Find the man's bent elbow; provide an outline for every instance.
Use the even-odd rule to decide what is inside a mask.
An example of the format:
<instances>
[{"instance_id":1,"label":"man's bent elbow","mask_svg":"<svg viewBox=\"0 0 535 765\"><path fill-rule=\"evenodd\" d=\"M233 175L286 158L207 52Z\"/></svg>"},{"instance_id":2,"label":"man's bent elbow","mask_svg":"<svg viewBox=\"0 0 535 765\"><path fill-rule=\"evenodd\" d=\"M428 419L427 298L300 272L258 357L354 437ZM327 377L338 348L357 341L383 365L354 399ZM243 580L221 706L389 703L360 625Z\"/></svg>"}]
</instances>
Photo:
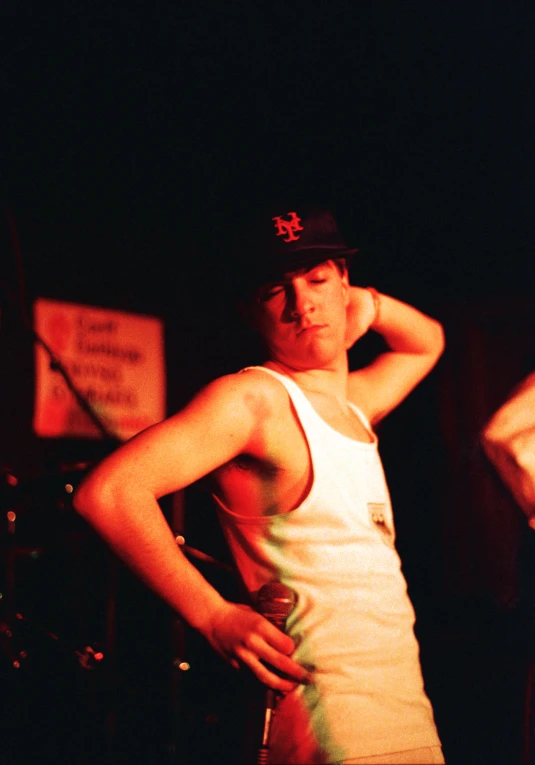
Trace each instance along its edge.
<instances>
[{"instance_id":1,"label":"man's bent elbow","mask_svg":"<svg viewBox=\"0 0 535 765\"><path fill-rule=\"evenodd\" d=\"M484 425L480 432L480 440L482 447L487 454L491 454L497 451L504 451L511 452L511 444L512 440L509 423L499 410Z\"/></svg>"},{"instance_id":2,"label":"man's bent elbow","mask_svg":"<svg viewBox=\"0 0 535 765\"><path fill-rule=\"evenodd\" d=\"M425 346L420 352L429 359L429 364L428 371L430 371L437 363L444 351L446 343L444 329L441 323L431 318L431 331L426 335Z\"/></svg>"},{"instance_id":3,"label":"man's bent elbow","mask_svg":"<svg viewBox=\"0 0 535 765\"><path fill-rule=\"evenodd\" d=\"M97 479L89 475L79 486L74 492L72 504L73 508L84 520L89 521L101 512L105 512L112 500L112 491L106 482Z\"/></svg>"},{"instance_id":4,"label":"man's bent elbow","mask_svg":"<svg viewBox=\"0 0 535 765\"><path fill-rule=\"evenodd\" d=\"M491 463L495 465L500 464L505 460L510 461L512 456L508 448L508 444L500 436L500 429L496 427L494 420L490 420L482 429L479 435L479 441L484 454Z\"/></svg>"}]
</instances>

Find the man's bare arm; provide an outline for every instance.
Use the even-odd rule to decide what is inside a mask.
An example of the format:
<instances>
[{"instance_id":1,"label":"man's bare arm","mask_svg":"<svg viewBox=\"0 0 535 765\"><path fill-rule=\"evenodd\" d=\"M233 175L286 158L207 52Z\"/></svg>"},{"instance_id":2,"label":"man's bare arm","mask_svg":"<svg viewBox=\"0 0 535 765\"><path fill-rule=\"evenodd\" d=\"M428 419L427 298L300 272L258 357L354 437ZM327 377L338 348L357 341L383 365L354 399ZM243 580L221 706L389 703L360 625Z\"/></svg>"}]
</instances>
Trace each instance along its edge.
<instances>
[{"instance_id":1,"label":"man's bare arm","mask_svg":"<svg viewBox=\"0 0 535 765\"><path fill-rule=\"evenodd\" d=\"M504 483L511 492L514 498L526 515L530 526L535 529L535 373L530 373L513 391L508 399L495 413L482 430L481 437L482 446L489 460L493 464Z\"/></svg>"},{"instance_id":2,"label":"man's bare arm","mask_svg":"<svg viewBox=\"0 0 535 765\"><path fill-rule=\"evenodd\" d=\"M193 627L201 632L216 651L234 666L247 665L261 681L279 690L291 690L296 683L280 678L261 663L267 662L299 683L305 681L308 674L290 658L294 642L249 607L228 602L208 583L180 551L157 501L160 497L183 488L239 454L255 449L257 440L256 393L244 375L232 375L215 381L201 391L183 411L133 438L98 465L81 484L74 497L74 507L95 529L122 560L158 595Z\"/></svg>"},{"instance_id":3,"label":"man's bare arm","mask_svg":"<svg viewBox=\"0 0 535 765\"><path fill-rule=\"evenodd\" d=\"M433 368L444 349L444 335L442 326L439 322L401 301L383 294L377 295L375 301L369 290L351 286L348 313L348 343L351 338L351 328L354 327L353 334L355 341L370 328L382 336L389 350L381 354L367 367L349 374L349 398L362 407L373 424L378 422L398 405Z\"/></svg>"}]
</instances>

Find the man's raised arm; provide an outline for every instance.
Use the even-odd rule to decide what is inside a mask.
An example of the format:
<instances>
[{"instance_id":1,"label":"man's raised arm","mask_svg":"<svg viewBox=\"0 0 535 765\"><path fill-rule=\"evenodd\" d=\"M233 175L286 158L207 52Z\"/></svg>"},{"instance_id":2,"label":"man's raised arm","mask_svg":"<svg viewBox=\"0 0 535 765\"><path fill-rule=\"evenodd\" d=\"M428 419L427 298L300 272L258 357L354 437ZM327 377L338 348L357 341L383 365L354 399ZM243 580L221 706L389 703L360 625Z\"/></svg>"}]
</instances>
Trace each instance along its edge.
<instances>
[{"instance_id":1,"label":"man's raised arm","mask_svg":"<svg viewBox=\"0 0 535 765\"><path fill-rule=\"evenodd\" d=\"M348 311L347 345L358 340L369 328L382 336L388 348L386 352L382 353L368 366L349 374L349 397L362 407L373 424L378 422L398 405L433 368L444 349L444 336L442 324L406 303L368 288L350 287Z\"/></svg>"}]
</instances>

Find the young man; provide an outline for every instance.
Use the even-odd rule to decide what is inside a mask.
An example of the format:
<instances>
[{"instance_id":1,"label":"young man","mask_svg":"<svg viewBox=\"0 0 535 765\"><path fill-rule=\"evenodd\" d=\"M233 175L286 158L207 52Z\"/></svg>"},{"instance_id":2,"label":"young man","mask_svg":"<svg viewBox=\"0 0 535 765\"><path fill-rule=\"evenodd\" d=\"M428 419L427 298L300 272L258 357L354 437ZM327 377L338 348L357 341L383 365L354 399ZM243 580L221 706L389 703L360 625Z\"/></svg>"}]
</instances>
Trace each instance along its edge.
<instances>
[{"instance_id":1,"label":"young man","mask_svg":"<svg viewBox=\"0 0 535 765\"><path fill-rule=\"evenodd\" d=\"M133 570L235 667L247 666L261 682L281 693L272 727L270 763L443 762L431 706L425 695L413 627L414 617L395 548L393 517L373 427L406 397L435 364L443 349L442 326L408 305L373 290L349 286L346 261L350 254L329 211L296 208L267 216L242 245L246 258L241 274L249 297L243 309L265 343L267 362L210 382L181 412L139 434L98 465L79 488L74 505ZM291 588L298 598L284 633L249 606L226 602L181 554L156 500L209 474L213 480L213 494L219 518L252 603L260 587L274 579ZM381 334L389 348L365 368L349 373L346 350L370 329Z\"/></svg>"}]
</instances>

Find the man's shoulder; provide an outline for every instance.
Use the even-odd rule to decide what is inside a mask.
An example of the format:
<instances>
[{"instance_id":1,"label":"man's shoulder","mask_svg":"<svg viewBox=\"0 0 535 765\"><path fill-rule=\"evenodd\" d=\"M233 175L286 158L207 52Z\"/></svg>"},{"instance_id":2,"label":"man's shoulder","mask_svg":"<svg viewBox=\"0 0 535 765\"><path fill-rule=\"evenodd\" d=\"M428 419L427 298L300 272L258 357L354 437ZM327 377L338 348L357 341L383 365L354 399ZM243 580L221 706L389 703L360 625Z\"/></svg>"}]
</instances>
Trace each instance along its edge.
<instances>
[{"instance_id":1,"label":"man's shoulder","mask_svg":"<svg viewBox=\"0 0 535 765\"><path fill-rule=\"evenodd\" d=\"M269 459L270 463L286 462L288 447L292 437L292 428L293 416L288 393L279 380L258 368L248 368L238 372L216 378L205 390L205 394L212 398L211 409L218 421L223 421L229 433L234 434L239 431L249 433L247 447L241 451L260 459Z\"/></svg>"},{"instance_id":2,"label":"man's shoulder","mask_svg":"<svg viewBox=\"0 0 535 765\"><path fill-rule=\"evenodd\" d=\"M283 387L279 381L275 379L273 375L268 372L267 368L259 366L252 366L243 368L237 371L223 375L214 379L209 385L215 385L224 388L226 387L240 389L250 387L258 387L263 390L277 390Z\"/></svg>"},{"instance_id":3,"label":"man's shoulder","mask_svg":"<svg viewBox=\"0 0 535 765\"><path fill-rule=\"evenodd\" d=\"M214 396L226 403L236 405L240 402L247 406L257 406L262 405L265 413L265 408L277 407L279 410L284 401L288 401L288 395L283 385L271 375L258 367L247 367L237 372L224 375L213 380L201 391L201 395L208 396Z\"/></svg>"}]
</instances>

